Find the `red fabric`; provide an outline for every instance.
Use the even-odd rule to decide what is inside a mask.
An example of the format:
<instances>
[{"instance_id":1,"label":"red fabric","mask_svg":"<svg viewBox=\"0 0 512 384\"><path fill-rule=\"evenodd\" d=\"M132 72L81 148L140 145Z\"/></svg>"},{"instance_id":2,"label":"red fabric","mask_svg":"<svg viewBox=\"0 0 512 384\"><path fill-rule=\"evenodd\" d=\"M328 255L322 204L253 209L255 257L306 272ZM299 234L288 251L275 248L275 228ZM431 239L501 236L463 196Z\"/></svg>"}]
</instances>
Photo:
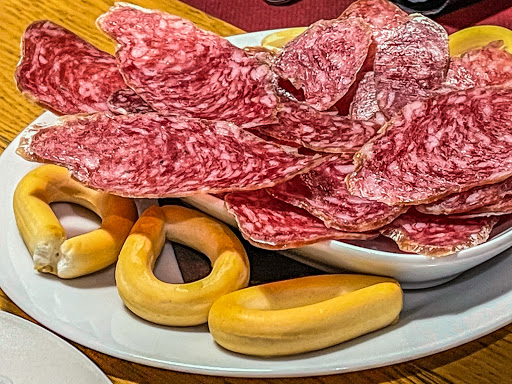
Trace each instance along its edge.
<instances>
[{"instance_id":1,"label":"red fabric","mask_svg":"<svg viewBox=\"0 0 512 384\"><path fill-rule=\"evenodd\" d=\"M186 3L207 13L230 23L249 32L279 28L301 26L306 26L320 19L334 19L354 0L301 0L285 6L272 6L267 4L262 0L181 0ZM446 27L449 32L453 32L459 29L475 24L495 24L512 28L512 13L511 0L482 0L474 4L433 19L435 19Z\"/></svg>"}]
</instances>

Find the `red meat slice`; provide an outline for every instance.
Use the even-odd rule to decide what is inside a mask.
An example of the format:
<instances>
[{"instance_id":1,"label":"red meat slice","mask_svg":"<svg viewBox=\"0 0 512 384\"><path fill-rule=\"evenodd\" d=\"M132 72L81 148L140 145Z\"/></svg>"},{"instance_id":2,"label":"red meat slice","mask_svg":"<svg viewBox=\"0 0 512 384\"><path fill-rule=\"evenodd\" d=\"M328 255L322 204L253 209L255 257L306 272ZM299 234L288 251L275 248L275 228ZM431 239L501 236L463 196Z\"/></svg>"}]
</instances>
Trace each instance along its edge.
<instances>
[{"instance_id":1,"label":"red meat slice","mask_svg":"<svg viewBox=\"0 0 512 384\"><path fill-rule=\"evenodd\" d=\"M285 142L290 141L309 149L320 152L334 153L355 152L375 134L381 125L373 122L353 120L339 115L334 112L321 112L303 103L289 101L283 103L283 107L277 114L278 124L257 127L257 130L263 134Z\"/></svg>"},{"instance_id":2,"label":"red meat slice","mask_svg":"<svg viewBox=\"0 0 512 384\"><path fill-rule=\"evenodd\" d=\"M108 107L110 111L118 114L137 113L146 113L154 110L139 96L130 88L124 88L126 89L121 89L115 92L108 98L107 103Z\"/></svg>"},{"instance_id":3,"label":"red meat slice","mask_svg":"<svg viewBox=\"0 0 512 384\"><path fill-rule=\"evenodd\" d=\"M505 47L502 41L495 41L482 48L471 50L459 57L455 57L451 60L445 84L458 89L466 89L476 87L500 85L506 87L512 86L512 54L505 50Z\"/></svg>"},{"instance_id":4,"label":"red meat slice","mask_svg":"<svg viewBox=\"0 0 512 384\"><path fill-rule=\"evenodd\" d=\"M287 79L298 89L303 89L306 103L318 110L327 110L345 95L356 78L357 73L363 64L367 55L371 41L371 28L359 18L351 18L339 20L321 20L313 24L303 33L285 45L277 55L272 68L280 77Z\"/></svg>"},{"instance_id":5,"label":"red meat slice","mask_svg":"<svg viewBox=\"0 0 512 384\"><path fill-rule=\"evenodd\" d=\"M417 206L417 210L423 213L436 215L445 214L455 214L477 210L481 208L483 209L489 206L494 206L499 204L500 202L509 200L512 195L512 177L501 182L473 188L464 192L454 194L438 200L429 204Z\"/></svg>"},{"instance_id":6,"label":"red meat slice","mask_svg":"<svg viewBox=\"0 0 512 384\"><path fill-rule=\"evenodd\" d=\"M271 196L263 190L254 190L256 191L229 193L225 198L228 211L235 216L239 228L244 238L257 247L275 250L280 250L299 247L318 242L333 239L368 240L376 237L376 233L349 233L327 228L322 221L309 214L308 212L285 203Z\"/></svg>"},{"instance_id":7,"label":"red meat slice","mask_svg":"<svg viewBox=\"0 0 512 384\"><path fill-rule=\"evenodd\" d=\"M78 180L93 188L124 196L139 197L179 197L204 192L216 193L229 191L254 189L272 186L310 169L326 159L319 156L303 156L291 149L267 142L231 123L188 118L180 116L163 116L155 113L110 116L106 114L67 116L49 126L30 127L21 141L18 153L27 159L58 164L67 167Z\"/></svg>"},{"instance_id":8,"label":"red meat slice","mask_svg":"<svg viewBox=\"0 0 512 384\"><path fill-rule=\"evenodd\" d=\"M272 195L288 203L306 210L323 221L327 227L334 228L345 231L359 232L375 230L389 223L401 214L407 211L407 207L392 207L385 204L353 196L347 190L344 181L345 177L354 170L351 158L347 156L328 161L310 171L269 189Z\"/></svg>"},{"instance_id":9,"label":"red meat slice","mask_svg":"<svg viewBox=\"0 0 512 384\"><path fill-rule=\"evenodd\" d=\"M371 71L366 73L359 83L357 90L350 106L349 114L351 119L367 121L372 121L379 125L383 125L387 120L383 113L381 112L376 100L376 90L374 78L374 72Z\"/></svg>"},{"instance_id":10,"label":"red meat slice","mask_svg":"<svg viewBox=\"0 0 512 384\"><path fill-rule=\"evenodd\" d=\"M412 209L398 218L392 223L381 230L381 234L394 240L402 251L409 252L438 257L447 255L475 246L484 242L488 239L492 229L499 219L495 218L470 218L464 219L451 216L442 216L424 215Z\"/></svg>"},{"instance_id":11,"label":"red meat slice","mask_svg":"<svg viewBox=\"0 0 512 384\"><path fill-rule=\"evenodd\" d=\"M269 67L214 33L197 28L192 22L160 11L149 10L120 2L97 20L98 26L118 43L116 55L118 59L120 69L127 83L138 94L155 110L162 113L179 113L186 116L215 120L225 120L247 127L275 121L274 116L278 101L272 86L273 75Z\"/></svg>"},{"instance_id":12,"label":"red meat slice","mask_svg":"<svg viewBox=\"0 0 512 384\"><path fill-rule=\"evenodd\" d=\"M24 33L22 39L22 56L16 71L15 78L18 88L29 98L58 114L92 113L100 111L108 111L107 100L111 94L118 90L127 87L118 69L115 58L109 54L102 51L68 30L49 21L38 21L31 24Z\"/></svg>"},{"instance_id":13,"label":"red meat slice","mask_svg":"<svg viewBox=\"0 0 512 384\"><path fill-rule=\"evenodd\" d=\"M408 21L408 14L392 3L386 0L359 0L352 3L342 14L339 18L360 18L370 25L373 35L374 40L377 41L385 37L386 32L403 24Z\"/></svg>"},{"instance_id":14,"label":"red meat slice","mask_svg":"<svg viewBox=\"0 0 512 384\"><path fill-rule=\"evenodd\" d=\"M389 118L407 104L421 98L429 97L433 90L440 87L445 79L449 61L448 36L444 28L427 17L420 15L413 15L408 22L394 29L378 44L374 63L375 81L377 96L377 102L382 112Z\"/></svg>"},{"instance_id":15,"label":"red meat slice","mask_svg":"<svg viewBox=\"0 0 512 384\"><path fill-rule=\"evenodd\" d=\"M378 136L371 140L355 155L356 169L347 179L348 188L352 194L393 205L429 203L451 194L465 191L473 187L500 182L512 175L512 89L480 88L466 90L437 95L429 99L412 103L407 106L384 126Z\"/></svg>"}]
</instances>

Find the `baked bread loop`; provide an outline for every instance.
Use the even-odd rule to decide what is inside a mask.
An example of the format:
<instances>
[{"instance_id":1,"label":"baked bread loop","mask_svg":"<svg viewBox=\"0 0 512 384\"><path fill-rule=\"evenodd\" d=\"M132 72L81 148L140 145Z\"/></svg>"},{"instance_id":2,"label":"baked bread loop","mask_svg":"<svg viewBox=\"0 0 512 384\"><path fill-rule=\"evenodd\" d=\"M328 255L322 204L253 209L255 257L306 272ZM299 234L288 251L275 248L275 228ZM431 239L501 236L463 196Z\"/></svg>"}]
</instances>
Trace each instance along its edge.
<instances>
[{"instance_id":1,"label":"baked bread loop","mask_svg":"<svg viewBox=\"0 0 512 384\"><path fill-rule=\"evenodd\" d=\"M210 332L217 343L229 350L249 355L272 356L296 354L325 348L379 329L396 322L402 308L403 296L400 286L397 281L390 278L349 274L311 276L275 282L247 288L224 296L215 302L210 311L208 322Z\"/></svg>"},{"instance_id":2,"label":"baked bread loop","mask_svg":"<svg viewBox=\"0 0 512 384\"><path fill-rule=\"evenodd\" d=\"M95 272L112 264L116 261L123 244L137 218L137 211L133 200L90 189L71 177L67 169L54 165L43 165L27 173L18 184L13 197L13 207L17 225L20 233L33 259L35 269L41 272L54 274L61 278L74 278ZM100 228L84 234L67 239L65 231L49 204L54 202L66 202L78 204L96 213L102 220Z\"/></svg>"},{"instance_id":3,"label":"baked bread loop","mask_svg":"<svg viewBox=\"0 0 512 384\"><path fill-rule=\"evenodd\" d=\"M224 224L201 212L179 206L166 206L162 207L152 206L143 213L135 224L122 249L116 268L116 282L119 293L126 306L137 315L153 323L175 326L190 326L206 323L210 308L214 301L223 295L247 286L249 279L249 263L244 247L234 233ZM204 278L193 282L181 284L172 284L158 280L153 273L154 264L161 252L166 239L188 246L204 254L211 260L212 272Z\"/></svg>"}]
</instances>

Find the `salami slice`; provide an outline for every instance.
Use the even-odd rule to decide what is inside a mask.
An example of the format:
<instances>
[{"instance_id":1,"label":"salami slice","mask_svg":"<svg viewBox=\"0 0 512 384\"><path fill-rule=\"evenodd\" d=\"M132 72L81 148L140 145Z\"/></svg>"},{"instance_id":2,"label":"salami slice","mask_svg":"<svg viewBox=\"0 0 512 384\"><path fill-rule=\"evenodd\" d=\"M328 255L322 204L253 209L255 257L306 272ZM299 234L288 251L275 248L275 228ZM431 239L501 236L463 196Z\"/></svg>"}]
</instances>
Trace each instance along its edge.
<instances>
[{"instance_id":1,"label":"salami slice","mask_svg":"<svg viewBox=\"0 0 512 384\"><path fill-rule=\"evenodd\" d=\"M110 111L118 114L137 113L146 113L154 110L138 95L130 88L125 88L117 91L110 95L107 101L107 104Z\"/></svg>"},{"instance_id":2,"label":"salami slice","mask_svg":"<svg viewBox=\"0 0 512 384\"><path fill-rule=\"evenodd\" d=\"M380 125L374 122L353 120L339 115L334 112L324 112L318 111L304 103L290 101L283 103L283 107L277 114L278 124L257 127L258 131L277 140L290 141L309 149L320 152L335 153L356 152L366 142L375 135Z\"/></svg>"},{"instance_id":3,"label":"salami slice","mask_svg":"<svg viewBox=\"0 0 512 384\"><path fill-rule=\"evenodd\" d=\"M15 73L15 79L19 90L31 99L45 107L59 114L90 113L108 110L107 99L113 92L127 87L118 69L115 58L109 54L100 50L70 31L49 21L38 21L33 23L27 28L22 37L22 56Z\"/></svg>"},{"instance_id":4,"label":"salami slice","mask_svg":"<svg viewBox=\"0 0 512 384\"><path fill-rule=\"evenodd\" d=\"M295 248L322 241L333 239L359 240L372 239L376 237L376 233L347 233L328 228L318 219L301 209L285 203L271 196L263 190L229 193L225 198L226 204L229 211L236 219L239 228L244 238L257 247L276 250Z\"/></svg>"},{"instance_id":5,"label":"salami slice","mask_svg":"<svg viewBox=\"0 0 512 384\"><path fill-rule=\"evenodd\" d=\"M288 203L306 210L323 221L327 227L334 228L345 231L359 232L375 230L389 223L401 214L406 211L408 207L392 207L385 204L353 196L347 190L344 181L345 177L355 169L350 157L346 156L328 161L310 171L269 189L272 195Z\"/></svg>"},{"instance_id":6,"label":"salami slice","mask_svg":"<svg viewBox=\"0 0 512 384\"><path fill-rule=\"evenodd\" d=\"M120 195L135 197L179 197L201 192L221 192L268 187L306 171L327 159L300 155L294 150L267 142L231 123L196 119L179 116L165 116L154 113L109 116L108 114L65 116L52 125L31 127L21 140L18 153L27 159L58 164L67 167L76 178L90 187Z\"/></svg>"},{"instance_id":7,"label":"salami slice","mask_svg":"<svg viewBox=\"0 0 512 384\"><path fill-rule=\"evenodd\" d=\"M422 15L413 15L408 22L394 29L378 44L374 63L375 81L377 96L377 102L382 112L389 118L407 104L418 99L430 96L432 91L441 86L445 78L449 61L448 36L444 28L432 20Z\"/></svg>"},{"instance_id":8,"label":"salami slice","mask_svg":"<svg viewBox=\"0 0 512 384\"><path fill-rule=\"evenodd\" d=\"M349 114L351 119L367 121L372 121L379 125L383 125L387 120L383 113L381 112L376 100L376 90L374 76L374 72L372 71L366 73L360 82L359 82L357 90L350 106Z\"/></svg>"},{"instance_id":9,"label":"salami slice","mask_svg":"<svg viewBox=\"0 0 512 384\"><path fill-rule=\"evenodd\" d=\"M128 85L148 103L153 109L162 113L179 113L187 116L215 120L224 120L248 127L275 121L274 116L278 101L272 86L273 75L269 67L214 33L197 28L193 23L180 17L119 2L97 20L98 26L118 43L116 55L122 72Z\"/></svg>"},{"instance_id":10,"label":"salami slice","mask_svg":"<svg viewBox=\"0 0 512 384\"><path fill-rule=\"evenodd\" d=\"M399 26L408 21L408 14L402 10L397 6L389 1L385 0L359 0L352 3L342 14L339 18L360 18L370 25L373 35L374 40L377 41L385 37L386 32Z\"/></svg>"},{"instance_id":11,"label":"salami slice","mask_svg":"<svg viewBox=\"0 0 512 384\"><path fill-rule=\"evenodd\" d=\"M507 87L512 86L512 54L507 51L502 41L495 41L482 48L471 50L459 57L455 57L451 60L445 84L453 87L457 89L466 89L476 87L500 85Z\"/></svg>"},{"instance_id":12,"label":"salami slice","mask_svg":"<svg viewBox=\"0 0 512 384\"><path fill-rule=\"evenodd\" d=\"M378 136L371 140L355 155L356 169L347 179L348 189L356 195L383 202L391 205L428 203L453 193L463 192L473 187L500 182L512 175L512 89L486 88L475 88L439 95L423 101L417 101L408 105L382 128Z\"/></svg>"},{"instance_id":13,"label":"salami slice","mask_svg":"<svg viewBox=\"0 0 512 384\"><path fill-rule=\"evenodd\" d=\"M488 206L493 206L503 201L509 200L512 196L512 177L501 182L473 188L464 192L454 194L425 205L420 205L416 207L418 211L427 214L432 214L436 215L445 214L457 214L465 212L472 211Z\"/></svg>"},{"instance_id":14,"label":"salami slice","mask_svg":"<svg viewBox=\"0 0 512 384\"><path fill-rule=\"evenodd\" d=\"M392 223L381 230L381 234L394 240L402 251L422 254L435 257L444 256L475 246L484 242L488 239L492 229L499 219L495 218L484 218L464 219L447 216L442 216L424 215L419 213L412 208L409 212L399 217Z\"/></svg>"},{"instance_id":15,"label":"salami slice","mask_svg":"<svg viewBox=\"0 0 512 384\"><path fill-rule=\"evenodd\" d=\"M349 89L366 58L371 41L371 31L368 25L359 18L336 20L321 20L313 24L303 33L285 45L277 55L274 61L273 70L281 77L289 80L298 89L303 89L306 102L317 110L326 110L333 106Z\"/></svg>"}]
</instances>

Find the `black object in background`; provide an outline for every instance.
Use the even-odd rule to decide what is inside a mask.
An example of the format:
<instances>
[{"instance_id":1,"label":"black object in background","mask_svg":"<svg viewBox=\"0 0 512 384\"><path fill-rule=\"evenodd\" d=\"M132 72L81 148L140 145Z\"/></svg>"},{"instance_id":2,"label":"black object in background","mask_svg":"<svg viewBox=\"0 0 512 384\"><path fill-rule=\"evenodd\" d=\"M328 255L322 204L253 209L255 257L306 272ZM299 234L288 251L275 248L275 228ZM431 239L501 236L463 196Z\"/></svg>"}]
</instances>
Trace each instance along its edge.
<instances>
[{"instance_id":1,"label":"black object in background","mask_svg":"<svg viewBox=\"0 0 512 384\"><path fill-rule=\"evenodd\" d=\"M481 0L391 0L399 6L406 11L410 13L415 12L424 14L429 15L435 15L447 11L451 12L459 8L463 7L468 6L477 2Z\"/></svg>"}]
</instances>

